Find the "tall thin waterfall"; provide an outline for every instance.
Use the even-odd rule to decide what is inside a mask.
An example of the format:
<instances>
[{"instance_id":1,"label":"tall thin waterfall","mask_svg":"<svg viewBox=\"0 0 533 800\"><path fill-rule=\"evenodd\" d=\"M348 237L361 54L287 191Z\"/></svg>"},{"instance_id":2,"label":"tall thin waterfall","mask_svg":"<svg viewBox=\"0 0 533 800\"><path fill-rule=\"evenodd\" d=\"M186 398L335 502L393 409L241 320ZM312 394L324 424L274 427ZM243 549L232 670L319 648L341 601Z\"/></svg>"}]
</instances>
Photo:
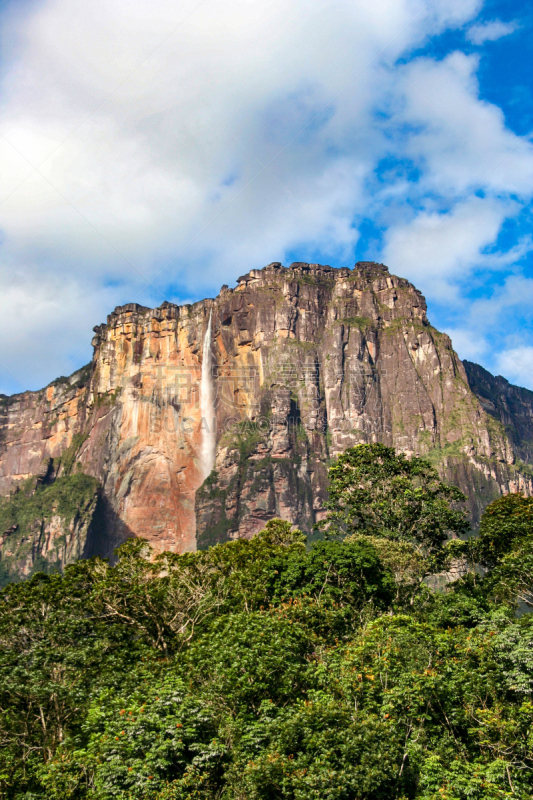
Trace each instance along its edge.
<instances>
[{"instance_id":1,"label":"tall thin waterfall","mask_svg":"<svg viewBox=\"0 0 533 800\"><path fill-rule=\"evenodd\" d=\"M201 462L204 479L211 473L215 463L216 441L214 395L212 368L213 364L212 353L212 312L211 310L203 345L203 355L200 392L200 406L202 422Z\"/></svg>"}]
</instances>

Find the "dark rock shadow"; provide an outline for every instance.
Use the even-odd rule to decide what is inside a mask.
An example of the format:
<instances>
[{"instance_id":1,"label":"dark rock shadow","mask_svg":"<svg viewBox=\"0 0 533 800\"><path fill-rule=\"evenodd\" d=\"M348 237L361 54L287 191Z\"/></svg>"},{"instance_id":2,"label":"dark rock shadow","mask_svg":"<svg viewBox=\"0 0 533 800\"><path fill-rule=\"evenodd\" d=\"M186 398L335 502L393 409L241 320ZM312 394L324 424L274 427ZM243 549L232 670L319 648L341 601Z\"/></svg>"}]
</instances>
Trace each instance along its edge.
<instances>
[{"instance_id":1,"label":"dark rock shadow","mask_svg":"<svg viewBox=\"0 0 533 800\"><path fill-rule=\"evenodd\" d=\"M109 500L104 493L100 491L95 511L90 526L83 558L99 557L109 559L112 563L116 561L114 550L130 538L135 538L135 534L119 516L113 508Z\"/></svg>"}]
</instances>

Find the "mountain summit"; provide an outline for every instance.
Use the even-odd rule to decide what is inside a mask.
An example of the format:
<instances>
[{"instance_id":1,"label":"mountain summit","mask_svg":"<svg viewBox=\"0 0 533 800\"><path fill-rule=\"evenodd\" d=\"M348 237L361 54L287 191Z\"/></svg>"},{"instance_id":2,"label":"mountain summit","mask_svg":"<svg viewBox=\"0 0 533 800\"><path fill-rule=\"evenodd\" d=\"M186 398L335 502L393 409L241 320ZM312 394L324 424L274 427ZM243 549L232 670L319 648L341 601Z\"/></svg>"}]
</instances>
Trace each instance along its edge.
<instances>
[{"instance_id":1,"label":"mountain summit","mask_svg":"<svg viewBox=\"0 0 533 800\"><path fill-rule=\"evenodd\" d=\"M509 490L533 494L533 393L513 386L476 365L460 361L448 336L429 325L424 297L409 281L391 275L385 265L359 261L352 270L308 263L272 264L239 277L235 290L224 286L218 297L182 307L165 302L155 310L134 304L118 307L95 329L93 362L69 378L60 378L42 390L0 399L0 494L20 491L4 502L1 561L6 574L28 575L40 565L62 565L79 556L108 555L128 536L145 536L155 549L181 552L240 537L250 537L272 517L283 517L309 533L322 514L328 462L351 445L380 441L402 452L429 457L447 482L456 484L466 495L474 527L487 503ZM35 508L35 519L23 503Z\"/></svg>"}]
</instances>

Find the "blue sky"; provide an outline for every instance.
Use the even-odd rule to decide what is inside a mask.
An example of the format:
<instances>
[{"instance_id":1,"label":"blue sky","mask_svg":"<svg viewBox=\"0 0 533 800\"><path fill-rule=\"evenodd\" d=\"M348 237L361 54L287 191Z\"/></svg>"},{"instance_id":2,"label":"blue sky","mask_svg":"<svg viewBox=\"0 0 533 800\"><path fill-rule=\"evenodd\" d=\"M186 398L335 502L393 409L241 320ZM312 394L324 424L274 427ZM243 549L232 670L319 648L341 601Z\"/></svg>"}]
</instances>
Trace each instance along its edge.
<instances>
[{"instance_id":1,"label":"blue sky","mask_svg":"<svg viewBox=\"0 0 533 800\"><path fill-rule=\"evenodd\" d=\"M314 260L340 267L368 259L384 261L394 273L410 279L426 295L431 323L450 334L458 353L519 384L533 388L533 240L531 202L533 187L533 12L526 2L481 2L477 0L363 0L254 3L250 0L161 2L102 0L36 0L0 4L2 46L0 150L0 392L40 388L59 374L68 374L91 358L90 332L115 305L133 301L158 306L162 301L187 302L213 295L244 272L273 261Z\"/></svg>"}]
</instances>

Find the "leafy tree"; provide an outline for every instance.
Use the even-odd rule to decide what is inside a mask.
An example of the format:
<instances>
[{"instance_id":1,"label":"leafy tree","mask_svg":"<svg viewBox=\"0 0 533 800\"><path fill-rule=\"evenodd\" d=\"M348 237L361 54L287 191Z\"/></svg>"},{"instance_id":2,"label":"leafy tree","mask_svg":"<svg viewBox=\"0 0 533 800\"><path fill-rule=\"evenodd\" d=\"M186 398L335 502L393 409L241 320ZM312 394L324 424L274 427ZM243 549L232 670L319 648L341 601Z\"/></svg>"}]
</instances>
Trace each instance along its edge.
<instances>
[{"instance_id":1,"label":"leafy tree","mask_svg":"<svg viewBox=\"0 0 533 800\"><path fill-rule=\"evenodd\" d=\"M99 686L127 686L140 660L151 659L151 652L127 625L102 618L91 612L90 604L93 585L90 562L81 562L68 568L64 575L38 575L27 582L9 586L0 594L0 741L2 756L0 775L0 791L11 785L15 797L20 787L32 788L37 783L36 772L42 763L48 761L65 741L79 730L92 690Z\"/></svg>"},{"instance_id":2,"label":"leafy tree","mask_svg":"<svg viewBox=\"0 0 533 800\"><path fill-rule=\"evenodd\" d=\"M331 695L317 693L309 701L297 702L269 720L265 713L265 747L247 762L239 775L232 780L235 787L233 797L244 797L256 800L314 798L318 797L327 800L343 800L347 798L369 798L383 800L401 796L399 792L409 781L406 775L398 776L402 755L402 738L389 720L371 713L354 712L347 704L339 704Z\"/></svg>"},{"instance_id":3,"label":"leafy tree","mask_svg":"<svg viewBox=\"0 0 533 800\"><path fill-rule=\"evenodd\" d=\"M50 797L64 800L66 790L74 798L88 789L95 797L143 799L157 797L162 790L170 785L177 796L211 798L222 780L224 763L227 759L227 746L218 739L216 719L211 708L191 694L182 680L168 672L161 680L146 681L127 697L114 690L107 691L96 698L88 709L83 729L86 746L81 749L66 749L56 755L42 774L42 781ZM87 787L86 774L91 776Z\"/></svg>"},{"instance_id":4,"label":"leafy tree","mask_svg":"<svg viewBox=\"0 0 533 800\"><path fill-rule=\"evenodd\" d=\"M466 534L469 528L465 512L452 506L467 499L456 487L446 485L440 479L437 472L428 461L417 457L409 458L380 443L350 448L340 455L329 471L329 499L323 504L329 513L323 525L329 536L345 537L356 532L390 539L411 541L420 545L429 553L437 553L448 537Z\"/></svg>"},{"instance_id":5,"label":"leafy tree","mask_svg":"<svg viewBox=\"0 0 533 800\"><path fill-rule=\"evenodd\" d=\"M407 604L412 605L420 592L423 579L430 570L430 561L414 543L404 540L398 540L377 536L366 536L362 534L353 534L345 539L345 543L366 542L374 548L382 565L390 572L393 578L395 587L395 602L400 605Z\"/></svg>"},{"instance_id":6,"label":"leafy tree","mask_svg":"<svg viewBox=\"0 0 533 800\"><path fill-rule=\"evenodd\" d=\"M332 603L338 606L348 606L353 609L359 609L366 604L375 603L381 608L387 607L392 598L393 583L389 573L385 570L376 550L369 541L358 541L341 544L338 542L324 541L314 543L309 553L295 552L288 558L271 559L272 572L270 582L270 595L275 600L308 597L317 602Z\"/></svg>"},{"instance_id":7,"label":"leafy tree","mask_svg":"<svg viewBox=\"0 0 533 800\"><path fill-rule=\"evenodd\" d=\"M373 470L363 464L360 481L345 482L336 524L340 536L305 548L305 537L287 522L273 519L257 536L194 553L153 555L145 541L131 540L119 549L114 565L97 558L68 567L63 575L40 575L0 592L0 800L128 800L346 800L529 800L533 795L533 616L516 617L513 602L524 585L530 536L528 504L523 498L504 499L483 519L481 536L471 548L482 554L486 577L473 572L436 593L422 579L448 530L458 532L461 517L450 517L453 498L421 464L423 480L386 449L378 449L377 468L392 467L377 486ZM520 582L511 582L510 560L514 559ZM433 537L427 527L432 517L441 526ZM363 507L361 487L367 492L368 515ZM362 513L350 508L353 493ZM350 459L344 471L354 476Z\"/></svg>"},{"instance_id":8,"label":"leafy tree","mask_svg":"<svg viewBox=\"0 0 533 800\"><path fill-rule=\"evenodd\" d=\"M529 606L533 606L533 498L526 498L519 494L508 494L488 505L483 515L480 526L479 537L471 543L472 554L490 573L485 582L495 596L502 601L521 600Z\"/></svg>"},{"instance_id":9,"label":"leafy tree","mask_svg":"<svg viewBox=\"0 0 533 800\"><path fill-rule=\"evenodd\" d=\"M495 566L518 545L533 538L533 498L526 498L519 494L510 493L493 502L486 508L480 524L479 535L476 541L476 556L485 567L490 568Z\"/></svg>"},{"instance_id":10,"label":"leafy tree","mask_svg":"<svg viewBox=\"0 0 533 800\"><path fill-rule=\"evenodd\" d=\"M232 716L243 714L247 717L256 715L264 701L283 705L290 702L295 697L301 697L306 692L308 659L317 643L302 624L294 620L281 609L277 611L234 614L217 619L210 631L193 644L183 658L183 665L189 679L203 696L209 696L216 705L229 710Z\"/></svg>"},{"instance_id":11,"label":"leafy tree","mask_svg":"<svg viewBox=\"0 0 533 800\"><path fill-rule=\"evenodd\" d=\"M508 607L502 608L493 603L483 585L471 572L463 578L449 585L445 591L421 593L415 600L418 617L440 628L475 628L497 611L501 614L506 614L510 620L513 616L513 611Z\"/></svg>"}]
</instances>

